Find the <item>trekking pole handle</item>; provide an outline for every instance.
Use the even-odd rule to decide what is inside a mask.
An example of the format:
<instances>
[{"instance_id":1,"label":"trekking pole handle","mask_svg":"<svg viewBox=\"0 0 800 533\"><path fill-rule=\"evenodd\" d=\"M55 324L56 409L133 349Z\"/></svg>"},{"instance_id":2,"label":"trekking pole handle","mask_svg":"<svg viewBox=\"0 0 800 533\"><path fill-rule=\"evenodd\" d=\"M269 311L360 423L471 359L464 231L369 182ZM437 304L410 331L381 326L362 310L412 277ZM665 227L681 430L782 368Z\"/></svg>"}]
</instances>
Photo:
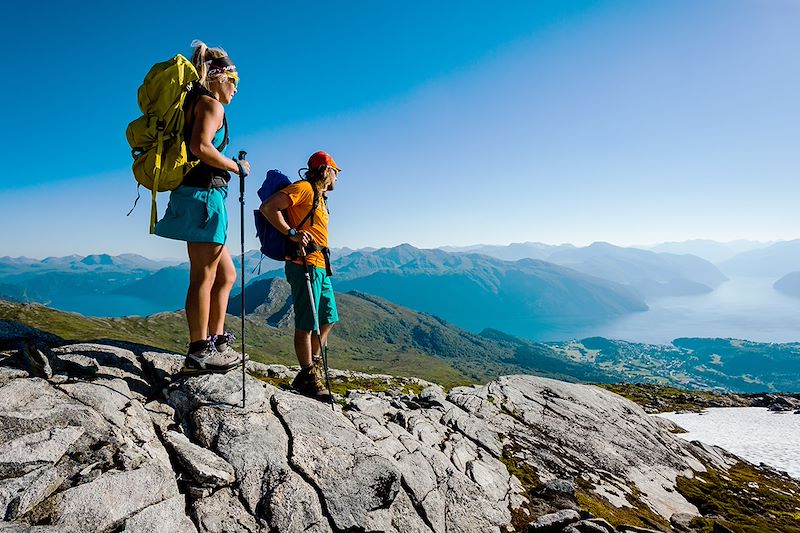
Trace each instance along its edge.
<instances>
[{"instance_id":1,"label":"trekking pole handle","mask_svg":"<svg viewBox=\"0 0 800 533\"><path fill-rule=\"evenodd\" d=\"M240 162L245 160L247 155L247 151L241 150L238 155L238 159L234 159L239 169L239 174L241 178L248 176Z\"/></svg>"}]
</instances>

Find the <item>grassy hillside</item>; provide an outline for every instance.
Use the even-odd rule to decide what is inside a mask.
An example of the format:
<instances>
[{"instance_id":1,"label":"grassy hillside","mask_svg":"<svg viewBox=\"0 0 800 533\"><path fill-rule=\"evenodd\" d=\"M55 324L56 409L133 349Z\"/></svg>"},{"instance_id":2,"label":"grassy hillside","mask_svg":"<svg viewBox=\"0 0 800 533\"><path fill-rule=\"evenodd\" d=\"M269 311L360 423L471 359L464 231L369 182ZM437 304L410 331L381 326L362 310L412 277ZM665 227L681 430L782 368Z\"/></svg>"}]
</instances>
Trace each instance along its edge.
<instances>
[{"instance_id":1,"label":"grassy hillside","mask_svg":"<svg viewBox=\"0 0 800 533\"><path fill-rule=\"evenodd\" d=\"M484 382L501 375L527 373L569 381L604 383L651 383L691 390L712 390L723 393L798 392L797 377L800 373L800 345L759 343L726 339L677 339L673 345L651 345L595 338L559 343L538 344L490 328L477 335L463 330L433 315L417 312L374 296L352 292L337 294L341 319L334 329L330 341L329 359L332 367L426 379L447 386ZM0 319L16 321L70 340L83 341L107 339L149 346L182 354L188 341L183 313L161 313L147 317L95 318L50 309L40 305L0 301ZM292 341L293 324L286 281L272 279L252 288L261 292L260 304L253 294L248 295L247 352L255 361L295 365ZM227 321L228 330L238 333L241 319L229 314Z\"/></svg>"},{"instance_id":2,"label":"grassy hillside","mask_svg":"<svg viewBox=\"0 0 800 533\"><path fill-rule=\"evenodd\" d=\"M341 320L333 330L329 343L329 364L334 367L373 373L382 373L426 379L447 386L485 382L502 374L529 373L571 381L608 381L617 379L586 364L576 363L549 347L489 330L480 335L460 329L433 315L418 312L370 295L353 292L336 294ZM182 354L188 341L184 314L180 312L154 314L148 317L94 318L55 310L36 304L23 304L0 301L0 319L17 321L69 340L82 341L106 339L138 344ZM272 279L248 286L248 292L260 293L260 303L253 293L247 296L246 340L248 353L253 360L267 363L296 364L292 343L293 323L287 302L288 286L284 280ZM228 330L236 332L240 331L240 319L230 314L226 320ZM233 298L230 309L240 308L240 300Z\"/></svg>"},{"instance_id":3,"label":"grassy hillside","mask_svg":"<svg viewBox=\"0 0 800 533\"><path fill-rule=\"evenodd\" d=\"M0 319L16 321L72 341L114 340L138 344L176 353L184 353L188 342L185 318L182 312L157 314L147 317L103 318L90 318L74 313L61 312L36 304L22 304L0 301ZM446 386L469 383L477 380L455 369L444 360L408 345L400 345L374 339L367 345L356 337L354 341L333 334L330 340L329 360L330 366L375 373L387 373L402 376L415 376L438 382ZM265 326L256 318L248 317L246 321L247 352L252 359L264 363L296 364L292 343L292 330ZM235 333L240 330L240 318L227 316L226 327ZM342 295L343 307L347 308L348 295Z\"/></svg>"}]
</instances>

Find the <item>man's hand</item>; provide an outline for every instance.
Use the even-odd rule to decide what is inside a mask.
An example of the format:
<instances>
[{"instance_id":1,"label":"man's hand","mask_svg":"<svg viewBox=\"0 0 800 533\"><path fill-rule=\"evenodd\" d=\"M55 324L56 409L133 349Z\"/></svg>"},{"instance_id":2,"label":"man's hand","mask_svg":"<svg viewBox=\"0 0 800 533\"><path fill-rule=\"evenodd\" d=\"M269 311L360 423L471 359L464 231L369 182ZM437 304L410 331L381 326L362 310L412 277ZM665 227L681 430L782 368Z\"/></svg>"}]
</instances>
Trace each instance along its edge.
<instances>
[{"instance_id":1,"label":"man's hand","mask_svg":"<svg viewBox=\"0 0 800 533\"><path fill-rule=\"evenodd\" d=\"M313 241L311 234L304 230L299 230L293 237L289 237L291 241L301 245L303 247L304 247Z\"/></svg>"}]
</instances>

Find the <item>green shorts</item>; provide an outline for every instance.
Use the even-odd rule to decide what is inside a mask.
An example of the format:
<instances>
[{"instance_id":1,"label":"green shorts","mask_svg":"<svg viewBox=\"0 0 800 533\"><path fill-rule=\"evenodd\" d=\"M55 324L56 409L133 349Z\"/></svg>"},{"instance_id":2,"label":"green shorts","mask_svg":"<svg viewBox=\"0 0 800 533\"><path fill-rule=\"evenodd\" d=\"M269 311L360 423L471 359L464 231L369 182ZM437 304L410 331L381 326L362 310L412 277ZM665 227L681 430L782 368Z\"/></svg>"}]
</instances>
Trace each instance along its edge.
<instances>
[{"instance_id":1,"label":"green shorts","mask_svg":"<svg viewBox=\"0 0 800 533\"><path fill-rule=\"evenodd\" d=\"M288 260L285 265L285 271L287 279L291 286L292 297L295 313L295 327L299 330L310 331L314 330L314 318L308 294L307 284L305 278L305 268ZM314 300L317 304L319 325L332 324L338 321L338 314L331 280L324 268L311 266L311 283Z\"/></svg>"}]
</instances>

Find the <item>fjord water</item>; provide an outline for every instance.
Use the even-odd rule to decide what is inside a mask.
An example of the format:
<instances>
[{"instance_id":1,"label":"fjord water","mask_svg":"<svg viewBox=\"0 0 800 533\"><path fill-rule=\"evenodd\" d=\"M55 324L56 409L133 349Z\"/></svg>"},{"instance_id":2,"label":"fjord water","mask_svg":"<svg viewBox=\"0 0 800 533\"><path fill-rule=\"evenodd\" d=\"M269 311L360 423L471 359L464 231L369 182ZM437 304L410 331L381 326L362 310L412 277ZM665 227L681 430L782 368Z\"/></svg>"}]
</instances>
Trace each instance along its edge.
<instances>
[{"instance_id":1,"label":"fjord water","mask_svg":"<svg viewBox=\"0 0 800 533\"><path fill-rule=\"evenodd\" d=\"M759 277L735 277L725 282L712 292L700 295L662 298L648 302L650 309L644 312L631 314L596 326L581 328L564 327L535 332L529 336L543 341L577 339L594 336L654 344L668 344L678 337L733 338L762 342L800 342L800 299L787 296L775 290L772 285L776 279Z\"/></svg>"},{"instance_id":2,"label":"fjord water","mask_svg":"<svg viewBox=\"0 0 800 533\"><path fill-rule=\"evenodd\" d=\"M755 464L764 463L788 473L794 477L800 479L800 448L797 444L797 439L800 434L800 414L770 412L767 408L744 407L740 408L712 408L705 410L702 414L692 413L669 413L657 415L673 421L688 432L677 435L689 441L697 440L704 443L719 446Z\"/></svg>"},{"instance_id":3,"label":"fjord water","mask_svg":"<svg viewBox=\"0 0 800 533\"><path fill-rule=\"evenodd\" d=\"M52 298L44 304L59 310L78 313L90 317L105 317L114 318L128 316L145 316L169 310L177 310L179 306L174 306L174 309L166 309L157 302L133 296L114 294L99 294L91 293L87 294L74 292L56 293Z\"/></svg>"}]
</instances>

